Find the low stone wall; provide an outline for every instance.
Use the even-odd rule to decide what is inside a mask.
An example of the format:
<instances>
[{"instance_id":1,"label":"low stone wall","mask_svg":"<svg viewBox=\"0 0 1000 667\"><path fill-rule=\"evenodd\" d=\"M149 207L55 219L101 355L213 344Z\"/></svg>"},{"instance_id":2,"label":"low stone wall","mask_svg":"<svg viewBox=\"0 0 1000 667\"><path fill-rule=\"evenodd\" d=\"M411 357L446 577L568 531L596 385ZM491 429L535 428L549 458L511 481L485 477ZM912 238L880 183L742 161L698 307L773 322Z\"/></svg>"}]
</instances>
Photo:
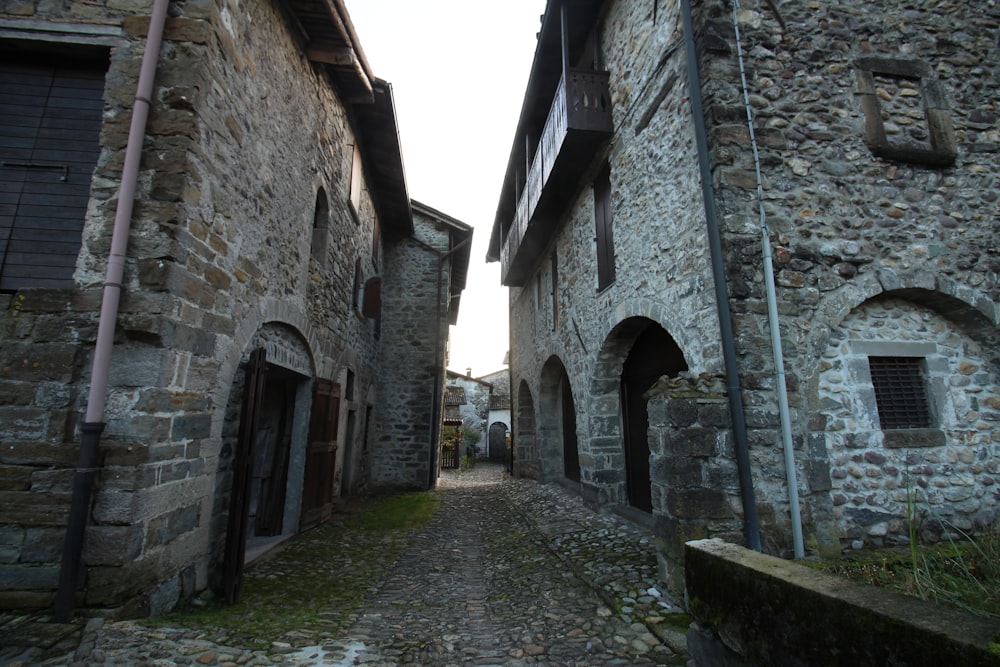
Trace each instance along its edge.
<instances>
[{"instance_id":1,"label":"low stone wall","mask_svg":"<svg viewBox=\"0 0 1000 667\"><path fill-rule=\"evenodd\" d=\"M794 562L772 557L715 539L689 542L686 546L685 571L689 610L696 622L688 634L689 651L696 665L953 665L1000 665L1000 656L987 648L1000 637L1000 628L995 623L943 607L821 573Z\"/></svg>"}]
</instances>

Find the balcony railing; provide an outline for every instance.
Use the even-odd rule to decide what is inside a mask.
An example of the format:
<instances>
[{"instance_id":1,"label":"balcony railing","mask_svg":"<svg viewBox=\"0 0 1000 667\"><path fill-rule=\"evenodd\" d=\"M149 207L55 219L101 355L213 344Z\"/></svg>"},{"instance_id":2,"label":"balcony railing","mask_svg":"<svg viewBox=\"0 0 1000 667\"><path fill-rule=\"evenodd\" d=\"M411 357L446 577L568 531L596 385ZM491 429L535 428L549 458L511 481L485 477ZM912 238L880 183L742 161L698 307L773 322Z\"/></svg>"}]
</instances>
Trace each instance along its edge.
<instances>
[{"instance_id":1,"label":"balcony railing","mask_svg":"<svg viewBox=\"0 0 1000 667\"><path fill-rule=\"evenodd\" d=\"M562 211L576 191L578 182L597 150L612 134L612 123L608 73L590 70L570 69L561 78L536 151L528 171L514 215L501 247L502 281L508 285L523 285L556 227Z\"/></svg>"}]
</instances>

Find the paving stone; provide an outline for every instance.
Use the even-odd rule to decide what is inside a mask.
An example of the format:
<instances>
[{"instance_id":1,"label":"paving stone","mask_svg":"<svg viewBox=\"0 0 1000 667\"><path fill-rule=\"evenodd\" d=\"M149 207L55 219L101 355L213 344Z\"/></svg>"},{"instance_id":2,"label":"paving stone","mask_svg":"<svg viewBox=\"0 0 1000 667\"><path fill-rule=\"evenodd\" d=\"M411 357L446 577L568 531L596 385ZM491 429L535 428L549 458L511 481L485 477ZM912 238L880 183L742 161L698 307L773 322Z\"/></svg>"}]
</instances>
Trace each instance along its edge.
<instances>
[{"instance_id":1,"label":"paving stone","mask_svg":"<svg viewBox=\"0 0 1000 667\"><path fill-rule=\"evenodd\" d=\"M338 631L336 601L309 626L273 639L267 652L251 649L226 632L186 628L148 628L131 621L78 623L57 630L74 638L75 651L52 653L52 645L0 653L1 659L28 664L174 665L189 664L372 666L410 664L439 665L629 665L686 664L684 636L663 626L664 615L680 610L662 591L656 576L656 558L649 532L613 514L594 513L564 487L508 478L500 465L480 464L470 471L444 473L438 484L442 505L426 528L411 535L404 555L375 582L347 630ZM308 558L308 550L285 549L248 569L247 576L274 576L298 570ZM38 627L40 616L6 614L0 617L0 636L19 627ZM332 531L333 539L349 539L348 531ZM345 563L328 563L328 567L345 567ZM350 568L367 567L354 561Z\"/></svg>"}]
</instances>

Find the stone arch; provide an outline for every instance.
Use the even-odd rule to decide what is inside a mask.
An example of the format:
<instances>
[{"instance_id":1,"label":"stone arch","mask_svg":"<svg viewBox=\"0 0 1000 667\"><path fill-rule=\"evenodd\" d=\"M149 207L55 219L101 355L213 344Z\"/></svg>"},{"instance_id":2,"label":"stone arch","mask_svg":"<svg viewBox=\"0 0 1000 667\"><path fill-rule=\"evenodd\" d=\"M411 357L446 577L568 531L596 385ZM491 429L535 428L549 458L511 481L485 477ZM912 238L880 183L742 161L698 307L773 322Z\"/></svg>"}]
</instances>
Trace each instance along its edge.
<instances>
[{"instance_id":1,"label":"stone arch","mask_svg":"<svg viewBox=\"0 0 1000 667\"><path fill-rule=\"evenodd\" d=\"M549 480L564 478L574 482L580 482L580 461L578 443L576 410L569 376L561 360L558 356L553 356L543 365L539 393L538 442L543 478Z\"/></svg>"},{"instance_id":2,"label":"stone arch","mask_svg":"<svg viewBox=\"0 0 1000 667\"><path fill-rule=\"evenodd\" d=\"M262 327L268 324L284 325L295 331L307 348L315 376L326 379L332 378L334 371L333 354L322 346L317 331L305 313L293 303L266 296L259 301L256 308L247 312L234 333L232 342L220 360L218 374L220 381L215 390L212 402L216 405L224 405L228 402L233 379L238 370L239 365L246 362L252 349L250 345L252 339ZM216 413L212 433L221 434L223 419Z\"/></svg>"},{"instance_id":3,"label":"stone arch","mask_svg":"<svg viewBox=\"0 0 1000 667\"><path fill-rule=\"evenodd\" d=\"M998 503L987 487L998 470L999 445L993 441L989 415L1000 409L1000 369L996 360L1000 357L995 328L982 311L946 294L906 287L884 291L861 302L833 327L812 384L816 408L810 420L812 442L817 443L825 474L813 490L827 490L837 536L845 543L884 545L909 541L909 522L917 511L924 539L934 541L954 527L967 532L995 523ZM913 359L918 366L933 419L932 428L896 429L882 427L868 362L872 356Z\"/></svg>"},{"instance_id":4,"label":"stone arch","mask_svg":"<svg viewBox=\"0 0 1000 667\"><path fill-rule=\"evenodd\" d=\"M651 335L670 343L667 355L651 358L648 365L653 374L675 374L688 368L683 352L670 333L657 321L645 316L632 316L621 321L611 330L598 354L591 381L590 396L588 459L593 461L593 468L582 471L583 483L594 486L599 502L620 505L629 504L628 483L631 474L633 486L632 500L648 512L651 496L647 453L645 463L636 457L637 451L629 451L626 429L627 414L623 413L623 406L629 402L623 388L627 383L633 395L632 406L644 405L639 383L644 381L636 377L628 384L626 365L639 342ZM633 428L633 436L645 438L645 433L637 433ZM645 488L639 489L642 475L645 479ZM643 414L632 414L638 420L644 419Z\"/></svg>"},{"instance_id":5,"label":"stone arch","mask_svg":"<svg viewBox=\"0 0 1000 667\"><path fill-rule=\"evenodd\" d=\"M1000 306L986 293L958 282L951 278L923 271L901 272L885 269L875 273L859 276L843 287L830 293L808 321L804 359L816 358L825 348L833 330L858 306L868 300L884 294L893 294L921 304L956 322L961 322L978 336L990 336L996 328L1000 328Z\"/></svg>"},{"instance_id":6,"label":"stone arch","mask_svg":"<svg viewBox=\"0 0 1000 667\"><path fill-rule=\"evenodd\" d=\"M267 322L246 340L244 356L257 349L265 349L266 371L256 433L252 433L253 455L248 458L252 471L248 494L251 498L246 547L247 562L298 531L308 443L312 391L315 368L312 352L305 337L295 328L279 322ZM238 435L246 386L245 366L240 364L233 373L225 406L217 471L215 476L213 520L213 553L219 555L226 540L223 528L230 513L235 455L238 447L249 446L239 442Z\"/></svg>"},{"instance_id":7,"label":"stone arch","mask_svg":"<svg viewBox=\"0 0 1000 667\"><path fill-rule=\"evenodd\" d=\"M514 475L518 477L526 477L540 480L542 476L538 446L535 408L532 394L527 381L523 380L519 383L515 399L516 403L514 427L515 433L513 445L515 449L514 458Z\"/></svg>"}]
</instances>

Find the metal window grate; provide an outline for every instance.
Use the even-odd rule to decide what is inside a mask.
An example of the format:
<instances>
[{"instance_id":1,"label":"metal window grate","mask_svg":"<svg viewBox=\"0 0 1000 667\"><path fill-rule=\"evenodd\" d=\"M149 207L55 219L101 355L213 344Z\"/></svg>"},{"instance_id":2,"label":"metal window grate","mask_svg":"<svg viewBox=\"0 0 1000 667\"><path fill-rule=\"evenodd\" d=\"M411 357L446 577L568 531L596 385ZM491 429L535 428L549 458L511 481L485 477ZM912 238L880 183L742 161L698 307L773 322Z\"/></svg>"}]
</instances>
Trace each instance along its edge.
<instances>
[{"instance_id":1,"label":"metal window grate","mask_svg":"<svg viewBox=\"0 0 1000 667\"><path fill-rule=\"evenodd\" d=\"M922 357L869 357L870 371L875 393L877 408L882 429L887 430L894 429L927 428L932 426L926 391L923 383Z\"/></svg>"}]
</instances>

